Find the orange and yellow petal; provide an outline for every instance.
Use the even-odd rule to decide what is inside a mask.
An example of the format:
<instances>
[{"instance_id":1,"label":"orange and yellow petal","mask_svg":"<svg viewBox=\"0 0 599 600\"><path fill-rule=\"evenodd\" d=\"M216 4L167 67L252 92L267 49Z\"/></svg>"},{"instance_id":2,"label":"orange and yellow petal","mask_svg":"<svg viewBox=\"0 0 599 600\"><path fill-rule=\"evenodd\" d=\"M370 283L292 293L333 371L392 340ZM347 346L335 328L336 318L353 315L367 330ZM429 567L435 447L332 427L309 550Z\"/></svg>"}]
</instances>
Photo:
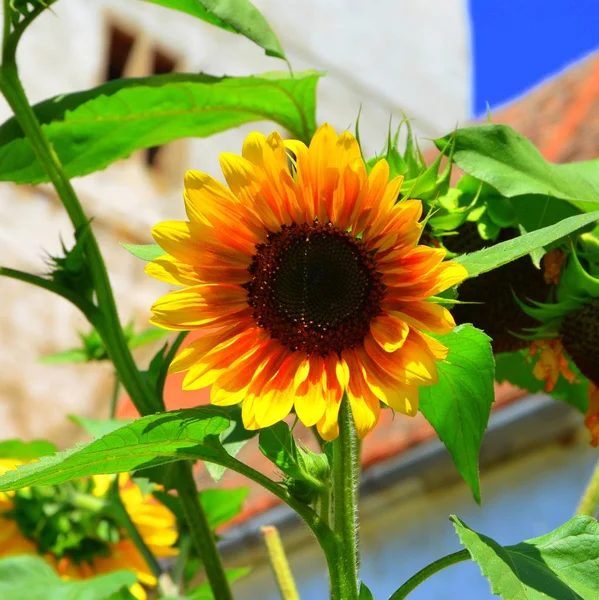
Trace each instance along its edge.
<instances>
[{"instance_id":1,"label":"orange and yellow petal","mask_svg":"<svg viewBox=\"0 0 599 600\"><path fill-rule=\"evenodd\" d=\"M589 382L588 395L589 403L587 411L586 411L584 423L591 436L591 445L595 447L599 446L599 387L592 382Z\"/></svg>"},{"instance_id":2,"label":"orange and yellow petal","mask_svg":"<svg viewBox=\"0 0 599 600\"><path fill-rule=\"evenodd\" d=\"M545 382L544 390L549 393L553 391L561 374L569 383L573 383L576 379L576 374L570 369L569 362L564 354L564 350L560 340L556 338L548 340L537 340L533 342L530 347L529 355L534 356L538 354L538 358L533 368L533 373L536 378Z\"/></svg>"}]
</instances>

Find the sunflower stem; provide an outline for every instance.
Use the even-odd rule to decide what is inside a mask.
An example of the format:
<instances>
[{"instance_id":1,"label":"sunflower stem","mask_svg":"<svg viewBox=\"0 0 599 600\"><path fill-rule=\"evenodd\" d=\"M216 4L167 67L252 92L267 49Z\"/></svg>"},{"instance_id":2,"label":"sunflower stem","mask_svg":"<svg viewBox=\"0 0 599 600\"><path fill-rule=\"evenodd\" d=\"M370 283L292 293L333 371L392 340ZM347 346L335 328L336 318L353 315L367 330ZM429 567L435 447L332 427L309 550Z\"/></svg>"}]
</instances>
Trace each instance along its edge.
<instances>
[{"instance_id":1,"label":"sunflower stem","mask_svg":"<svg viewBox=\"0 0 599 600\"><path fill-rule=\"evenodd\" d=\"M188 461L182 461L174 465L176 472L177 490L179 494L179 498L195 547L204 566L213 596L219 600L233 600L232 594L219 553L216 546L216 542L198 495L192 469L192 463Z\"/></svg>"},{"instance_id":2,"label":"sunflower stem","mask_svg":"<svg viewBox=\"0 0 599 600\"><path fill-rule=\"evenodd\" d=\"M599 460L595 467L590 479L577 507L576 514L579 515L585 515L593 517L596 515L599 507Z\"/></svg>"},{"instance_id":3,"label":"sunflower stem","mask_svg":"<svg viewBox=\"0 0 599 600\"><path fill-rule=\"evenodd\" d=\"M163 573L162 568L142 537L127 510L120 495L119 476L117 475L112 483L110 496L113 503L119 524L126 532L128 536L142 556L148 567L158 581Z\"/></svg>"},{"instance_id":4,"label":"sunflower stem","mask_svg":"<svg viewBox=\"0 0 599 600\"><path fill-rule=\"evenodd\" d=\"M87 313L84 306L79 305L101 336L116 372L135 407L142 416L163 410L160 400L145 381L134 361L121 325L107 269L92 229L85 238L85 254L92 278L97 302L93 312ZM11 107L16 119L30 143L38 160L48 175L76 231L88 226L89 221L57 155L41 127L24 91L18 72L13 49L3 55L3 63L0 67L0 90ZM212 535L208 527L209 536L201 536L202 526L207 526L206 518L200 506L191 470L191 463L181 463L180 471L189 475L177 487L182 504L187 507L185 513L196 544L203 544L201 537L205 537L207 549L202 553L214 597L224 600L232 598ZM10 18L5 11L4 19ZM5 9L9 1L5 0Z\"/></svg>"},{"instance_id":5,"label":"sunflower stem","mask_svg":"<svg viewBox=\"0 0 599 600\"><path fill-rule=\"evenodd\" d=\"M150 414L160 408L157 404L156 399L140 375L127 344L118 314L112 289L104 260L92 230L85 237L85 253L94 285L99 310L99 314L94 315L94 325L101 336L117 372L138 411L142 414ZM0 89L14 113L15 117L31 145L37 158L49 177L75 229L88 227L89 221L57 155L41 127L24 91L13 56L9 55L0 67Z\"/></svg>"},{"instance_id":6,"label":"sunflower stem","mask_svg":"<svg viewBox=\"0 0 599 600\"><path fill-rule=\"evenodd\" d=\"M332 442L332 487L333 529L340 542L338 560L341 566L337 574L341 573L341 580L336 582L331 572L331 590L333 600L358 600L358 578L359 556L358 541L357 496L360 466L356 430L348 398L345 394L341 402L339 417L339 437Z\"/></svg>"}]
</instances>

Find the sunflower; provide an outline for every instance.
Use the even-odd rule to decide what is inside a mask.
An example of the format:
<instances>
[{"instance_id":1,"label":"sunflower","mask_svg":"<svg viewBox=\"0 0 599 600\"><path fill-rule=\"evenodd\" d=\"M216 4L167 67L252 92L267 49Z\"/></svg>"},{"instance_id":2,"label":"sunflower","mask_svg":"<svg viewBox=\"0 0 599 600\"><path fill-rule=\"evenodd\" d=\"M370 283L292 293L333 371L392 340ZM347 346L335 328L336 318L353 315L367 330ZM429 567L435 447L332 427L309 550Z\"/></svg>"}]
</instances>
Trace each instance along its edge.
<instances>
[{"instance_id":1,"label":"sunflower","mask_svg":"<svg viewBox=\"0 0 599 600\"><path fill-rule=\"evenodd\" d=\"M105 505L106 496L112 480L110 476L95 476L87 480L44 488L30 488L9 493L0 493L0 557L25 554L42 554L44 558L64 579L79 580L124 569L135 572L139 581L130 590L138 600L145 600L147 595L142 584L150 588L157 586L157 581L139 551L121 528L102 512ZM127 475L122 475L119 481L121 501L148 547L156 557L174 556L177 551L173 546L177 538L175 519L171 512L148 495L144 496L139 487L133 484ZM0 459L0 472L16 468L22 461Z\"/></svg>"},{"instance_id":2,"label":"sunflower","mask_svg":"<svg viewBox=\"0 0 599 600\"><path fill-rule=\"evenodd\" d=\"M415 416L418 406L418 388L437 382L436 362L445 359L449 350L429 334L447 334L456 325L447 308L427 300L466 278L466 270L458 263L444 262L445 250L420 245L422 205L418 199L398 201L402 176L389 181L389 166L383 158L368 173L357 141L349 132L338 136L330 125L320 127L308 147L301 142L253 133L246 138L241 156L225 153L219 158L228 187L202 172L190 171L186 174L184 199L188 221L167 221L154 226L153 237L166 254L150 263L145 270L153 277L184 288L168 293L152 305L153 325L174 330L201 330L206 333L183 350L172 363L170 372L186 372L182 388L193 391L211 385L211 403L228 406L243 401L242 414L245 428L252 430L272 425L287 416L292 409L306 426L316 425L321 436L328 441L338 436L338 410L345 391L348 397L359 436L363 438L377 423L381 401L401 413Z\"/></svg>"}]
</instances>

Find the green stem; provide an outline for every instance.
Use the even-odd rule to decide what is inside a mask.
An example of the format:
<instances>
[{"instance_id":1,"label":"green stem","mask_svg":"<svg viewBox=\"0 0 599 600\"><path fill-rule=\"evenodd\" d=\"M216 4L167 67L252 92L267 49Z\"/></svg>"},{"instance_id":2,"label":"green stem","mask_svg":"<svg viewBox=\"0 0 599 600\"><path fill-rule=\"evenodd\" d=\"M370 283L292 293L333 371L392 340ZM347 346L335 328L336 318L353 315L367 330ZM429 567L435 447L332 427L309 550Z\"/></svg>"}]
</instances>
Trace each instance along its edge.
<instances>
[{"instance_id":1,"label":"green stem","mask_svg":"<svg viewBox=\"0 0 599 600\"><path fill-rule=\"evenodd\" d=\"M100 312L95 325L103 340L112 361L121 380L125 385L133 403L141 414L150 414L159 408L154 397L148 387L140 376L127 344L120 322L106 267L95 236L90 232L85 239L86 255L93 280ZM10 62L1 64L0 73L0 87L16 118L29 141L37 157L53 184L76 230L87 226L89 221L85 214L72 186L61 165L58 157L45 135L27 98L18 75L16 64Z\"/></svg>"},{"instance_id":2,"label":"green stem","mask_svg":"<svg viewBox=\"0 0 599 600\"><path fill-rule=\"evenodd\" d=\"M99 312L96 306L87 300L71 290L61 286L49 279L10 268L0 267L0 275L34 285L58 295L69 301L75 306L81 310L91 324L95 326L99 320Z\"/></svg>"},{"instance_id":3,"label":"green stem","mask_svg":"<svg viewBox=\"0 0 599 600\"><path fill-rule=\"evenodd\" d=\"M109 419L115 419L117 410L120 390L120 381L117 373L115 371L114 376L114 380L113 387L111 395L110 410Z\"/></svg>"},{"instance_id":4,"label":"green stem","mask_svg":"<svg viewBox=\"0 0 599 600\"><path fill-rule=\"evenodd\" d=\"M159 563L147 545L130 516L121 498L118 481L119 477L117 474L112 487L111 494L116 510L116 516L121 527L126 531L127 535L131 540L139 551L154 576L159 580L162 575L163 571Z\"/></svg>"},{"instance_id":5,"label":"green stem","mask_svg":"<svg viewBox=\"0 0 599 600\"><path fill-rule=\"evenodd\" d=\"M263 535L272 569L274 573L282 600L299 600L299 595L297 589L285 552L278 530L273 526L265 526L260 528Z\"/></svg>"},{"instance_id":6,"label":"green stem","mask_svg":"<svg viewBox=\"0 0 599 600\"><path fill-rule=\"evenodd\" d=\"M466 550L462 550L446 556L426 566L408 580L397 590L390 596L389 600L402 600L425 580L440 571L450 566L470 559L470 553Z\"/></svg>"},{"instance_id":7,"label":"green stem","mask_svg":"<svg viewBox=\"0 0 599 600\"><path fill-rule=\"evenodd\" d=\"M142 377L133 359L120 322L107 270L95 236L91 230L85 238L85 253L92 277L99 310L94 325L102 338L119 378L127 391L131 400L141 415L147 415L161 409L161 403ZM13 48L4 40L3 63L0 67L0 89L14 112L16 118L33 149L37 158L49 177L76 231L88 225L89 221L55 151L45 135L27 98L19 77L15 61L16 41ZM181 483L178 487L181 502L189 507L199 505L196 488L191 475L191 463L180 468L189 472L189 480ZM210 582L220 580L222 570L215 567L221 560L213 543L207 555L203 557ZM195 541L203 537L202 521L187 510L190 530ZM215 598L227 600L231 595L219 595L223 586L212 590ZM9 19L9 0L4 0L5 11L4 20Z\"/></svg>"},{"instance_id":8,"label":"green stem","mask_svg":"<svg viewBox=\"0 0 599 600\"><path fill-rule=\"evenodd\" d=\"M197 551L204 566L214 598L221 600L233 600L232 593L216 546L216 542L204 510L200 502L193 476L191 463L186 460L175 465L179 496L183 512L190 527L190 533Z\"/></svg>"},{"instance_id":9,"label":"green stem","mask_svg":"<svg viewBox=\"0 0 599 600\"><path fill-rule=\"evenodd\" d=\"M286 488L272 480L265 475L223 452L219 457L213 456L204 458L238 473L253 481L287 504L308 526L318 541L325 555L331 582L331 589L336 591L335 599L350 600L351 596L342 596L343 591L342 584L346 572L342 563L339 559L343 550L342 540L332 531L326 520L320 517L313 509L303 502L293 497Z\"/></svg>"},{"instance_id":10,"label":"green stem","mask_svg":"<svg viewBox=\"0 0 599 600\"><path fill-rule=\"evenodd\" d=\"M599 506L599 461L598 461L585 490L581 498L578 506L576 512L577 515L585 515L594 517Z\"/></svg>"},{"instance_id":11,"label":"green stem","mask_svg":"<svg viewBox=\"0 0 599 600\"><path fill-rule=\"evenodd\" d=\"M343 395L339 415L339 436L332 444L332 469L333 517L334 531L340 542L341 553L337 560L342 564L343 576L341 581L331 581L332 593L333 600L353 600L358 598L358 578L359 556L358 549L357 496L360 466L356 432L350 405L347 395Z\"/></svg>"}]
</instances>

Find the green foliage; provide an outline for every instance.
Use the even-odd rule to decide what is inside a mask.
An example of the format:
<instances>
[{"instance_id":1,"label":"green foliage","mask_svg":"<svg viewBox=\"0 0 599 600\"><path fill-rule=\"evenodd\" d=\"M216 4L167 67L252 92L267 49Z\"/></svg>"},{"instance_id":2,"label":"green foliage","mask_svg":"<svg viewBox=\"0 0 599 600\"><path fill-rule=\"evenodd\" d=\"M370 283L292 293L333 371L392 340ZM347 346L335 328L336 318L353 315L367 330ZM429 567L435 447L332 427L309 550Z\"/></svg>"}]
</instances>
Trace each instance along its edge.
<instances>
[{"instance_id":1,"label":"green foliage","mask_svg":"<svg viewBox=\"0 0 599 600\"><path fill-rule=\"evenodd\" d=\"M167 464L178 460L197 459L220 462L230 457L222 447L218 435L231 425L227 414L218 407L211 406L192 409L171 411L141 418L94 441L20 467L16 470L9 471L0 476L0 491L14 490L30 485L53 485L76 478L90 475L115 473L137 470Z\"/></svg>"},{"instance_id":2,"label":"green foliage","mask_svg":"<svg viewBox=\"0 0 599 600\"><path fill-rule=\"evenodd\" d=\"M125 249L138 258L148 262L165 255L165 251L156 244L139 245L137 244L122 244Z\"/></svg>"},{"instance_id":3,"label":"green foliage","mask_svg":"<svg viewBox=\"0 0 599 600\"><path fill-rule=\"evenodd\" d=\"M85 241L91 231L89 223L75 231L75 244L71 249L67 249L63 241L61 243L64 256L50 256L48 261L50 265L51 269L49 276L53 281L62 287L72 290L82 297L88 300L92 299L94 287L91 272L87 263L84 252L84 247Z\"/></svg>"},{"instance_id":4,"label":"green foliage","mask_svg":"<svg viewBox=\"0 0 599 600\"><path fill-rule=\"evenodd\" d=\"M230 456L235 457L240 450L249 440L258 435L258 431L254 430L246 430L243 425L241 409L238 405L227 407L223 407L230 421L229 427L221 433L219 437L223 448ZM218 482L222 477L226 469L224 466L217 464L208 462L204 464L214 482Z\"/></svg>"},{"instance_id":5,"label":"green foliage","mask_svg":"<svg viewBox=\"0 0 599 600\"><path fill-rule=\"evenodd\" d=\"M188 14L225 30L243 35L264 49L267 55L279 58L286 59L283 49L277 37L264 17L249 0L146 0L146 1Z\"/></svg>"},{"instance_id":6,"label":"green foliage","mask_svg":"<svg viewBox=\"0 0 599 600\"><path fill-rule=\"evenodd\" d=\"M322 493L328 480L330 469L328 459L325 454L316 454L305 448L300 447L295 440L289 427L285 422L279 422L272 426L260 430L259 446L262 453L278 467L287 476L284 483L289 489L290 493L303 501L310 502L316 494Z\"/></svg>"},{"instance_id":7,"label":"green foliage","mask_svg":"<svg viewBox=\"0 0 599 600\"><path fill-rule=\"evenodd\" d=\"M528 194L536 194L568 200L581 209L591 210L599 201L599 160L558 165L546 161L538 150L530 141L507 125L480 125L460 129L434 142L442 150L449 144L453 144L453 161L467 173L493 186L504 196L511 198Z\"/></svg>"},{"instance_id":8,"label":"green foliage","mask_svg":"<svg viewBox=\"0 0 599 600\"><path fill-rule=\"evenodd\" d=\"M98 438L108 434L120 428L133 422L132 420L122 419L108 419L104 420L98 419L93 419L78 415L69 415L68 419L83 429L91 436L94 438Z\"/></svg>"},{"instance_id":9,"label":"green foliage","mask_svg":"<svg viewBox=\"0 0 599 600\"><path fill-rule=\"evenodd\" d=\"M0 459L13 459L27 461L50 455L56 452L56 446L50 442L45 440L35 440L30 442L26 442L19 439L12 439L8 440L0 441Z\"/></svg>"},{"instance_id":10,"label":"green foliage","mask_svg":"<svg viewBox=\"0 0 599 600\"><path fill-rule=\"evenodd\" d=\"M135 79L118 79L87 91L59 96L36 105L34 109L68 176L80 176L99 170L139 149L161 145L183 137L206 137L245 123L261 120L271 120L286 128L294 138L309 141L315 129L315 89L320 75L315 71L291 76L283 74L266 74L259 76L218 78L200 74L171 74ZM18 183L39 183L48 181L48 176L38 161L30 143L13 117L0 127L0 138L3 142L0 152L0 180Z\"/></svg>"},{"instance_id":11,"label":"green foliage","mask_svg":"<svg viewBox=\"0 0 599 600\"><path fill-rule=\"evenodd\" d=\"M216 600L212 592L208 583L204 583L186 593L184 600ZM236 569L230 569L226 571L227 580L232 583L251 572L249 568L238 568Z\"/></svg>"},{"instance_id":12,"label":"green foliage","mask_svg":"<svg viewBox=\"0 0 599 600\"><path fill-rule=\"evenodd\" d=\"M362 582L360 583L359 594L359 600L374 600L374 597L372 593L365 584L366 583Z\"/></svg>"},{"instance_id":13,"label":"green foliage","mask_svg":"<svg viewBox=\"0 0 599 600\"><path fill-rule=\"evenodd\" d=\"M210 489L204 490L199 493L200 502L204 510L210 527L213 532L220 526L230 521L241 512L243 504L249 493L249 488L244 487L229 489ZM177 518L179 522L179 530L182 531L186 530L186 526L182 508L177 497L162 491L154 491L153 494L159 501L169 508Z\"/></svg>"},{"instance_id":14,"label":"green foliage","mask_svg":"<svg viewBox=\"0 0 599 600\"><path fill-rule=\"evenodd\" d=\"M449 348L449 355L445 361L438 363L439 382L435 385L420 388L420 410L435 430L450 453L458 470L471 489L475 500L480 504L480 487L478 467L478 460L483 434L487 427L494 396L494 363L489 337L479 330L469 325L461 325L451 333L438 339Z\"/></svg>"},{"instance_id":15,"label":"green foliage","mask_svg":"<svg viewBox=\"0 0 599 600\"><path fill-rule=\"evenodd\" d=\"M506 600L594 600L599 597L599 525L596 520L589 517L576 517L550 533L512 546L501 546L494 540L470 529L454 515L451 519L463 545L467 548L473 559L480 567L483 574L490 582L491 592Z\"/></svg>"},{"instance_id":16,"label":"green foliage","mask_svg":"<svg viewBox=\"0 0 599 600\"><path fill-rule=\"evenodd\" d=\"M466 268L470 277L474 277L508 263L528 254L537 249L547 245L594 222L599 219L599 210L591 213L572 216L556 224L536 230L473 253L460 256L456 260Z\"/></svg>"},{"instance_id":17,"label":"green foliage","mask_svg":"<svg viewBox=\"0 0 599 600\"><path fill-rule=\"evenodd\" d=\"M63 581L53 569L42 558L35 556L15 556L0 560L0 599L13 600L128 600L132 597L126 589L136 582L136 577L133 573L126 571L118 571L82 581Z\"/></svg>"},{"instance_id":18,"label":"green foliage","mask_svg":"<svg viewBox=\"0 0 599 600\"><path fill-rule=\"evenodd\" d=\"M500 354L496 356L496 381L501 382L506 381L532 393L543 393L544 382L535 377L532 371L537 358L529 356L529 351L525 349L520 351ZM553 397L563 401L573 406L583 413L588 409L588 381L580 375L575 365L571 361L569 368L579 375L575 383L571 384L561 376L554 389L549 393Z\"/></svg>"},{"instance_id":19,"label":"green foliage","mask_svg":"<svg viewBox=\"0 0 599 600\"><path fill-rule=\"evenodd\" d=\"M79 332L79 336L82 342L82 347L69 349L61 352L46 356L41 358L39 362L45 364L68 364L108 360L109 357L103 341L98 331L93 329L88 333ZM153 343L172 333L163 329L152 327L135 334L133 328L133 323L129 323L123 330L129 348L132 349L148 344Z\"/></svg>"}]
</instances>

